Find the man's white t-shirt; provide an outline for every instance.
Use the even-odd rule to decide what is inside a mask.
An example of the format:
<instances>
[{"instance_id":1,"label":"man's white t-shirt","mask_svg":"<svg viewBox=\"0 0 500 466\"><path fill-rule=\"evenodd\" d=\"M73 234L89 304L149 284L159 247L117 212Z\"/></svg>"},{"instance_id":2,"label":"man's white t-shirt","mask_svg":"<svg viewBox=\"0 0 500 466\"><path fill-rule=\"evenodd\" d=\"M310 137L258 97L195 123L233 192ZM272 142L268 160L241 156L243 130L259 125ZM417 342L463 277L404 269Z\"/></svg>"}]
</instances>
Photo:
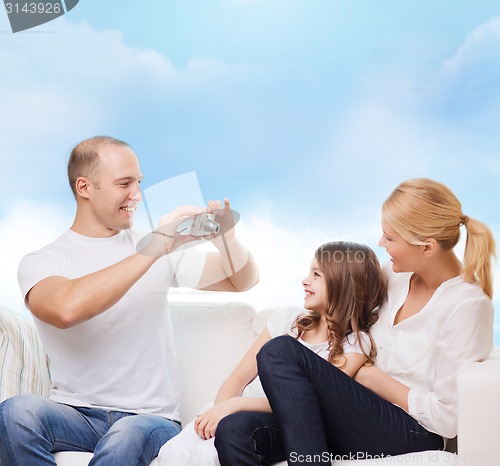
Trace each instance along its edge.
<instances>
[{"instance_id":1,"label":"man's white t-shirt","mask_svg":"<svg viewBox=\"0 0 500 466\"><path fill-rule=\"evenodd\" d=\"M60 329L34 318L35 323L50 362L52 384L50 397L54 401L70 405L128 412L156 414L179 421L180 386L170 317L167 305L167 294L170 286L195 287L198 283L205 264L206 253L195 248L188 248L161 258L130 289L123 298L105 312L85 322L67 329ZM51 275L74 279L87 275L115 264L136 252L136 246L142 235L132 230L125 230L110 238L89 238L68 230L54 242L24 257L20 264L18 274L19 282L24 298L34 285Z\"/></svg>"}]
</instances>

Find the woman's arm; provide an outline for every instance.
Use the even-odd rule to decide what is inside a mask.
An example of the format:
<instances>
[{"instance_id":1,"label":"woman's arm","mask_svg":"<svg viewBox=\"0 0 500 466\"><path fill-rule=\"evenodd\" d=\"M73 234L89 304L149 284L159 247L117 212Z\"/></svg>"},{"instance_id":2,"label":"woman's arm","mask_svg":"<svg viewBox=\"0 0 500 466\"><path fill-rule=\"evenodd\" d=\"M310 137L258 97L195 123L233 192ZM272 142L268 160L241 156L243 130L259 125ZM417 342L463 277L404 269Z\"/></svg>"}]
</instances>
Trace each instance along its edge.
<instances>
[{"instance_id":1,"label":"woman's arm","mask_svg":"<svg viewBox=\"0 0 500 466\"><path fill-rule=\"evenodd\" d=\"M406 411L408 411L408 396L409 388L371 364L367 364L367 357L364 355L371 353L373 341L366 332L360 332L353 342L352 333L347 339L347 350L352 352L343 354L347 357L347 362L345 366L342 370L357 381L386 400L398 405Z\"/></svg>"},{"instance_id":2,"label":"woman's arm","mask_svg":"<svg viewBox=\"0 0 500 466\"><path fill-rule=\"evenodd\" d=\"M256 355L265 343L272 338L267 328L265 328L244 356L236 368L223 383L219 390L213 407L203 413L199 414L194 423L194 427L201 438L207 439L213 437L219 421L224 417L235 412L246 410L257 411L266 411L270 412L270 407L266 397L242 399L241 395L245 387L257 377L257 368Z\"/></svg>"},{"instance_id":3,"label":"woman's arm","mask_svg":"<svg viewBox=\"0 0 500 466\"><path fill-rule=\"evenodd\" d=\"M366 366L361 366L353 378L357 381L384 399L392 403L397 405L408 412L408 395L410 388L396 380L373 365Z\"/></svg>"},{"instance_id":4,"label":"woman's arm","mask_svg":"<svg viewBox=\"0 0 500 466\"><path fill-rule=\"evenodd\" d=\"M355 376L356 380L383 398L401 407L426 428L449 438L456 436L457 388L457 372L463 365L486 358L490 350L493 324L493 307L490 300L485 296L478 299L463 300L458 307L449 305L449 317L441 326L441 330L435 344L426 348L426 359L432 358L432 364L426 361L425 368L433 367L432 375L420 371L412 372L413 377L433 377L427 389L410 387L398 381L377 367L364 365ZM400 347L399 352L409 351Z\"/></svg>"}]
</instances>

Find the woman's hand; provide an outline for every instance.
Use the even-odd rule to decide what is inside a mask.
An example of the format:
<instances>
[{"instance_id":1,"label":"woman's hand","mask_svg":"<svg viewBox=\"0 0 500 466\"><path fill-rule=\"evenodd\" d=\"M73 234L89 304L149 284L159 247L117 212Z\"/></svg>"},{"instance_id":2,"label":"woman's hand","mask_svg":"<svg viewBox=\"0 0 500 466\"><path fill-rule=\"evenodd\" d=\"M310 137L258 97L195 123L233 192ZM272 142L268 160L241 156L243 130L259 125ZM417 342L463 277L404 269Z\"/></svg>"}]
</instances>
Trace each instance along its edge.
<instances>
[{"instance_id":1,"label":"woman's hand","mask_svg":"<svg viewBox=\"0 0 500 466\"><path fill-rule=\"evenodd\" d=\"M206 440L215 436L217 426L220 420L228 415L237 411L237 403L240 397L233 397L216 405L204 412L198 415L193 426L195 430L201 438Z\"/></svg>"},{"instance_id":2,"label":"woman's hand","mask_svg":"<svg viewBox=\"0 0 500 466\"><path fill-rule=\"evenodd\" d=\"M359 368L354 377L355 380L367 388L371 389L370 384L374 377L376 377L375 373L378 369L372 364L365 364Z\"/></svg>"},{"instance_id":3,"label":"woman's hand","mask_svg":"<svg viewBox=\"0 0 500 466\"><path fill-rule=\"evenodd\" d=\"M354 378L357 382L374 392L382 398L392 403L397 405L408 412L408 399L409 387L401 383L375 366L370 364L371 365L364 365L359 369Z\"/></svg>"}]
</instances>

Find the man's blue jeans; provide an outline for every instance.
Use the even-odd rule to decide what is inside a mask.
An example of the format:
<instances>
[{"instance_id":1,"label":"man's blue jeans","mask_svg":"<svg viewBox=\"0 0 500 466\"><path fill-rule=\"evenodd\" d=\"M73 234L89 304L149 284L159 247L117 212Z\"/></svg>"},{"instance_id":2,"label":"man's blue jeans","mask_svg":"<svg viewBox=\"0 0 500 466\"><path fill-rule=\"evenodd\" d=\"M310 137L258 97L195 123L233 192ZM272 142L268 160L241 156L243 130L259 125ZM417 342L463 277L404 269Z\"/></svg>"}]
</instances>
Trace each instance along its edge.
<instances>
[{"instance_id":1,"label":"man's blue jeans","mask_svg":"<svg viewBox=\"0 0 500 466\"><path fill-rule=\"evenodd\" d=\"M257 357L259 375L274 414L241 412L228 416L220 421L216 432L215 443L222 466L235 466L266 465L287 459L289 465L329 464L331 459L363 459L428 450L438 450L443 448L443 439L439 435L429 432L404 410L381 398L311 351L292 337L282 336L273 339L264 345Z\"/></svg>"},{"instance_id":2,"label":"man's blue jeans","mask_svg":"<svg viewBox=\"0 0 500 466\"><path fill-rule=\"evenodd\" d=\"M57 466L53 454L60 451L94 452L94 456L88 466L147 466L157 454L164 443L181 431L180 423L158 416L126 413L87 408L79 408L57 403L41 396L31 395L20 395L9 399L0 404L0 466Z\"/></svg>"}]
</instances>

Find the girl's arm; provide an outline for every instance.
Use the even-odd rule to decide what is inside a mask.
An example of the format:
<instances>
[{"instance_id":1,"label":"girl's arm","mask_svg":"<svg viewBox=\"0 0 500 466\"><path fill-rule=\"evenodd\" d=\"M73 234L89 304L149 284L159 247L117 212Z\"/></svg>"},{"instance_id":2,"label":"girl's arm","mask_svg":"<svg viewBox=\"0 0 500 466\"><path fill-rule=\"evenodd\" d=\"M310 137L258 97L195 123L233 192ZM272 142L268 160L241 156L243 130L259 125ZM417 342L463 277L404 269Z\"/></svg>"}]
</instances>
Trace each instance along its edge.
<instances>
[{"instance_id":1,"label":"girl's arm","mask_svg":"<svg viewBox=\"0 0 500 466\"><path fill-rule=\"evenodd\" d=\"M267 398L240 398L245 387L257 377L257 368L256 355L265 343L271 339L271 335L266 327L252 345L235 369L223 383L219 390L213 407L203 413L199 414L194 423L194 427L200 437L206 439L213 437L219 421L224 417L235 412L246 410L271 412Z\"/></svg>"},{"instance_id":2,"label":"girl's arm","mask_svg":"<svg viewBox=\"0 0 500 466\"><path fill-rule=\"evenodd\" d=\"M364 332L359 332L359 335L351 334L347 337L347 342L344 342L343 348L344 352L342 356L345 358L345 364L340 369L350 377L354 377L358 371L367 361L365 354L369 354L372 348L372 342L368 334Z\"/></svg>"},{"instance_id":3,"label":"girl's arm","mask_svg":"<svg viewBox=\"0 0 500 466\"><path fill-rule=\"evenodd\" d=\"M348 376L353 377L357 374L358 370L367 362L367 358L364 354L356 352L350 353L344 353L343 355L346 359L344 366L340 368L343 372L347 374Z\"/></svg>"}]
</instances>

